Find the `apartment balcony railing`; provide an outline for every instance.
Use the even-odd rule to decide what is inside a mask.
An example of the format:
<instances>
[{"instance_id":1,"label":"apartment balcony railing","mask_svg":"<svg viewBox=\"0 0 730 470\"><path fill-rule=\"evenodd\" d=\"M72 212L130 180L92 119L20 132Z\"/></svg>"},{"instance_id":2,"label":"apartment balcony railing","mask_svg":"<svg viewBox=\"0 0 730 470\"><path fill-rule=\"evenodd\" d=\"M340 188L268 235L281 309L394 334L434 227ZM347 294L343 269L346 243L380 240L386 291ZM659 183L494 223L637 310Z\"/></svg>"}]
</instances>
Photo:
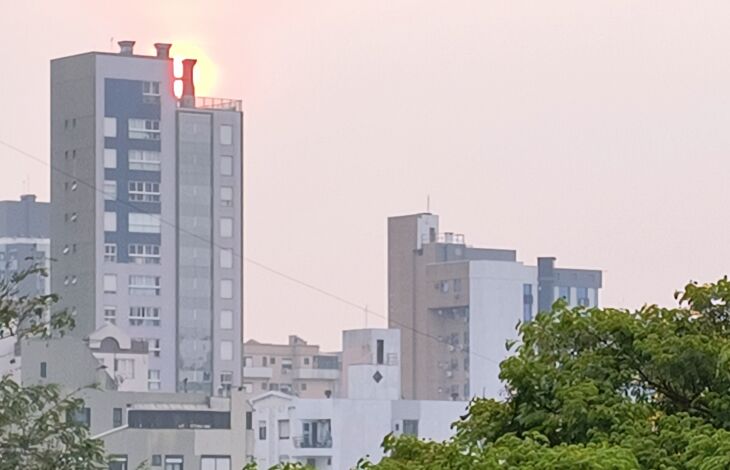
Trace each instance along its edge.
<instances>
[{"instance_id":1,"label":"apartment balcony railing","mask_svg":"<svg viewBox=\"0 0 730 470\"><path fill-rule=\"evenodd\" d=\"M296 437L293 437L293 443L296 448L311 449L318 449L320 448L325 449L332 448L332 441L331 437L321 438L318 439L306 436L300 436Z\"/></svg>"},{"instance_id":2,"label":"apartment balcony railing","mask_svg":"<svg viewBox=\"0 0 730 470\"><path fill-rule=\"evenodd\" d=\"M238 112L242 111L242 101L240 100L223 98L205 97L195 97L195 108L208 109L214 109L238 111Z\"/></svg>"}]
</instances>

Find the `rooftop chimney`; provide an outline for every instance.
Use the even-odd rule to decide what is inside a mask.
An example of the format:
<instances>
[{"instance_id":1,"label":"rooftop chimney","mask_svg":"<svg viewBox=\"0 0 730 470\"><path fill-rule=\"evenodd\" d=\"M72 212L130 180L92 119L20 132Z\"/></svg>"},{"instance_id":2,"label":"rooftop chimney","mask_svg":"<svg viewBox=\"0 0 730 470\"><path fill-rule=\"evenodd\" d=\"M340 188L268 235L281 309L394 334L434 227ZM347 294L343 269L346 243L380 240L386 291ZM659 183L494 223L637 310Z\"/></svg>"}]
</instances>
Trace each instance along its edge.
<instances>
[{"instance_id":1,"label":"rooftop chimney","mask_svg":"<svg viewBox=\"0 0 730 470\"><path fill-rule=\"evenodd\" d=\"M164 43L155 43L154 46L156 50L157 54L156 54L158 58L165 59L169 59L170 57L169 53L170 49L172 46L172 44Z\"/></svg>"},{"instance_id":2,"label":"rooftop chimney","mask_svg":"<svg viewBox=\"0 0 730 470\"><path fill-rule=\"evenodd\" d=\"M193 73L193 69L197 61L194 59L185 59L182 61L183 69L182 81L183 85L181 99L181 106L190 108L195 107L195 91Z\"/></svg>"},{"instance_id":3,"label":"rooftop chimney","mask_svg":"<svg viewBox=\"0 0 730 470\"><path fill-rule=\"evenodd\" d=\"M120 55L124 55L129 56L133 55L133 48L135 44L135 41L132 41L127 40L123 41L118 41L118 44L120 48Z\"/></svg>"}]
</instances>

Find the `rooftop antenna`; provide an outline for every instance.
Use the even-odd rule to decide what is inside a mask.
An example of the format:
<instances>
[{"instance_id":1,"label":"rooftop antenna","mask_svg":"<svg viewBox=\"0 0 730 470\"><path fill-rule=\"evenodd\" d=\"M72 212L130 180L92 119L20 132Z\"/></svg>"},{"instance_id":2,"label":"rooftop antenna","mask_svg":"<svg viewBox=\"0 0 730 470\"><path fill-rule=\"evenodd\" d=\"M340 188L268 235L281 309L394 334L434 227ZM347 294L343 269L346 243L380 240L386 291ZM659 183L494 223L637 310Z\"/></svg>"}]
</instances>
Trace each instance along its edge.
<instances>
[{"instance_id":1,"label":"rooftop antenna","mask_svg":"<svg viewBox=\"0 0 730 470\"><path fill-rule=\"evenodd\" d=\"M430 194L427 194L427 207L426 212L429 213L430 213Z\"/></svg>"},{"instance_id":2,"label":"rooftop antenna","mask_svg":"<svg viewBox=\"0 0 730 470\"><path fill-rule=\"evenodd\" d=\"M369 312L368 307L369 306L365 305L364 310L364 317L365 323L364 321L365 327L366 330L368 327L368 316Z\"/></svg>"}]
</instances>

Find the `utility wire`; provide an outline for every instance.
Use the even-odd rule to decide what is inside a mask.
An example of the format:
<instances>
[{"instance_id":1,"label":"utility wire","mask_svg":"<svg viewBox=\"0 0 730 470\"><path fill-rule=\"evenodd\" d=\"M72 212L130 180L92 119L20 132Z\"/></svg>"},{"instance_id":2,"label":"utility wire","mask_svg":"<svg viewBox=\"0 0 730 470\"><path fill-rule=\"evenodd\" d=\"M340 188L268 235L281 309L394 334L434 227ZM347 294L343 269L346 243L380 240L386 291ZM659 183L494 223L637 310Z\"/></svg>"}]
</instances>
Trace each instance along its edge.
<instances>
[{"instance_id":1,"label":"utility wire","mask_svg":"<svg viewBox=\"0 0 730 470\"><path fill-rule=\"evenodd\" d=\"M373 315L397 326L402 329L410 331L425 338L431 339L441 344L450 345L445 340L433 335L419 330L372 310L365 306L290 275L280 271L254 259L242 255L234 250L231 250L234 256L248 263L258 267L275 275L356 309L369 315ZM55 172L70 178L100 194L105 195L104 191L99 189L95 184L80 179L76 176L61 169L48 162L1 139L0 144L22 155L48 167ZM158 216L161 222L185 234L198 239L220 249L230 249L218 245L215 241L211 240L180 227L175 223L162 218L161 214L153 214L146 209L115 197L114 201L137 212ZM500 361L472 351L468 353L498 365Z\"/></svg>"}]
</instances>

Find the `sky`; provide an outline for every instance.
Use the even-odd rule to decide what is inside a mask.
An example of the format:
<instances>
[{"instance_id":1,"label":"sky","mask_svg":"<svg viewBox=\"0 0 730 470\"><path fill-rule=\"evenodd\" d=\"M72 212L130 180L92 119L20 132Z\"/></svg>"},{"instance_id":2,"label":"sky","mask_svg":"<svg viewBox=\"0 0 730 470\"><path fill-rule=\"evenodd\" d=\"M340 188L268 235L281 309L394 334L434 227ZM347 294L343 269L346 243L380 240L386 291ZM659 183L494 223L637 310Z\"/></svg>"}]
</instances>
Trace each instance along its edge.
<instances>
[{"instance_id":1,"label":"sky","mask_svg":"<svg viewBox=\"0 0 730 470\"><path fill-rule=\"evenodd\" d=\"M712 282L728 272L730 256L729 176L730 166L730 3L708 0L700 7L688 1L554 0L549 2L472 0L374 0L98 1L16 2L0 16L0 140L49 161L49 60L90 50L117 51L116 40L137 40L136 51L152 53L154 42L172 42L172 56L193 55L199 59L198 94L244 100L245 255L280 272L368 308L371 315L249 263L245 267L245 337L281 342L294 333L329 350L340 347L341 329L384 326L387 309L386 268L386 217L424 211L429 195L431 211L441 216L441 230L464 233L470 245L517 249L518 259L534 265L537 256L557 256L559 266L603 269L602 305L635 308L647 302L674 306L673 293L689 281ZM49 199L49 168L0 146L0 199L13 199L28 191Z\"/></svg>"}]
</instances>

